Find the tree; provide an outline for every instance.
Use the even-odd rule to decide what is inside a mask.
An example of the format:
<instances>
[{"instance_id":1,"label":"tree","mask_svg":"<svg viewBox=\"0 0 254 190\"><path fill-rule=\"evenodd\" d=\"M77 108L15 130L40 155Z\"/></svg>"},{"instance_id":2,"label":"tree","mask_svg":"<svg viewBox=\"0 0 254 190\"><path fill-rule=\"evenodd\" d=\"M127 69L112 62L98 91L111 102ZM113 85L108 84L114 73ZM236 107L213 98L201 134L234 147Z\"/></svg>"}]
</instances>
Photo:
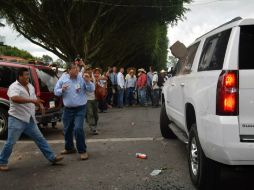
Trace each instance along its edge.
<instances>
[{"instance_id":1,"label":"tree","mask_svg":"<svg viewBox=\"0 0 254 190\"><path fill-rule=\"evenodd\" d=\"M19 48L15 47L8 46L7 45L3 47L0 46L0 55L11 56L13 56L23 58L28 60L30 59L34 59L34 57L28 52L27 51L18 49Z\"/></svg>"},{"instance_id":2,"label":"tree","mask_svg":"<svg viewBox=\"0 0 254 190\"><path fill-rule=\"evenodd\" d=\"M43 55L41 59L41 61L42 61L47 64L51 64L53 62L53 58L48 55Z\"/></svg>"},{"instance_id":3,"label":"tree","mask_svg":"<svg viewBox=\"0 0 254 190\"><path fill-rule=\"evenodd\" d=\"M0 11L9 24L21 34L32 42L52 52L65 61L72 61L78 54L96 66L116 65L127 66L131 65L146 66L149 64L153 64L159 67L166 64L167 52L167 45L166 28L167 24L174 22L181 18L186 10L183 6L184 2L188 3L190 0L125 0L106 0L102 1L78 0L32 0L28 1L14 0L0 0Z\"/></svg>"},{"instance_id":4,"label":"tree","mask_svg":"<svg viewBox=\"0 0 254 190\"><path fill-rule=\"evenodd\" d=\"M63 68L65 66L65 62L61 59L58 59L54 62L52 63L56 65L59 67Z\"/></svg>"}]
</instances>

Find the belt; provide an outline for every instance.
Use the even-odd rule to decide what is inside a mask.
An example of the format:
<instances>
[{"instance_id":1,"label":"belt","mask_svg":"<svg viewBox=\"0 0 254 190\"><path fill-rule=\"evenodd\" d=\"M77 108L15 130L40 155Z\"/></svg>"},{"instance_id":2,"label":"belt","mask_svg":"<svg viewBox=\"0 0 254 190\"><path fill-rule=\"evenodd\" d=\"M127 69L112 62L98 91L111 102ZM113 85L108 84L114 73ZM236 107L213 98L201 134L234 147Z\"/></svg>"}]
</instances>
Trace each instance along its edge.
<instances>
[{"instance_id":1,"label":"belt","mask_svg":"<svg viewBox=\"0 0 254 190\"><path fill-rule=\"evenodd\" d=\"M86 105L80 105L82 106L70 107L65 106L66 109L77 109L82 107Z\"/></svg>"}]
</instances>

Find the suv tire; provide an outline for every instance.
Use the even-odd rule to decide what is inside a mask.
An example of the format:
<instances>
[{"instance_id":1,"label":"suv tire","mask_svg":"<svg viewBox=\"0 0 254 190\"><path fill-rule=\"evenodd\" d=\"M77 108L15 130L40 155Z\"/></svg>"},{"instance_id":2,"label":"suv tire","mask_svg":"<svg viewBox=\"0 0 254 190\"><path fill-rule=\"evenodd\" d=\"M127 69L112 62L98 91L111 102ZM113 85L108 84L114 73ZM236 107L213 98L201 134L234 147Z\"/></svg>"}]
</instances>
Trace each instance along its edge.
<instances>
[{"instance_id":1,"label":"suv tire","mask_svg":"<svg viewBox=\"0 0 254 190\"><path fill-rule=\"evenodd\" d=\"M3 139L1 138L5 138L7 137L8 127L8 111L6 109L2 108L0 108L0 138Z\"/></svg>"},{"instance_id":2,"label":"suv tire","mask_svg":"<svg viewBox=\"0 0 254 190\"><path fill-rule=\"evenodd\" d=\"M169 127L168 125L172 122L169 120L166 112L165 103L163 103L161 107L160 118L160 130L163 137L169 139L175 139L176 137L175 135Z\"/></svg>"},{"instance_id":3,"label":"suv tire","mask_svg":"<svg viewBox=\"0 0 254 190\"><path fill-rule=\"evenodd\" d=\"M197 189L208 190L217 189L217 187L220 177L220 164L207 158L204 153L200 144L198 136L196 124L193 124L191 128L189 136L188 149L188 159L189 171L191 179L193 183L197 188Z\"/></svg>"}]
</instances>

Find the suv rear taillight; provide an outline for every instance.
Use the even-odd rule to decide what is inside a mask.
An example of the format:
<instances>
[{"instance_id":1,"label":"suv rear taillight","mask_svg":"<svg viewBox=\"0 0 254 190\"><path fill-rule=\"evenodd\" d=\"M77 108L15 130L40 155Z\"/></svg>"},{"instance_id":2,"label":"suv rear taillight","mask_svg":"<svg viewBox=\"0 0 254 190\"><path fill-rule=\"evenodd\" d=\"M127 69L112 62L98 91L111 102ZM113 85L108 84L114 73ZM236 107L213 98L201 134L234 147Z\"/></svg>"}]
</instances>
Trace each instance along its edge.
<instances>
[{"instance_id":1,"label":"suv rear taillight","mask_svg":"<svg viewBox=\"0 0 254 190\"><path fill-rule=\"evenodd\" d=\"M216 106L216 115L224 115L222 116L231 115L238 115L239 95L239 84L238 71L222 71L222 73L220 74L217 86Z\"/></svg>"}]
</instances>

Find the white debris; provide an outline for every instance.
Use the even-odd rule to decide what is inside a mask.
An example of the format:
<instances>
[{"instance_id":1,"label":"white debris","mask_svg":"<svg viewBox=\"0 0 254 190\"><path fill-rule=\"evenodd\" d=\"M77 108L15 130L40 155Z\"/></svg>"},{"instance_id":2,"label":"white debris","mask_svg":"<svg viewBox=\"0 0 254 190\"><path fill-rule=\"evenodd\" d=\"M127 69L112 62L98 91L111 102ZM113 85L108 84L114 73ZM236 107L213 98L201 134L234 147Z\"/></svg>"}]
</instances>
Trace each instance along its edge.
<instances>
[{"instance_id":1,"label":"white debris","mask_svg":"<svg viewBox=\"0 0 254 190\"><path fill-rule=\"evenodd\" d=\"M157 170L153 170L150 174L151 176L155 176L159 175L162 171L162 170L155 169Z\"/></svg>"}]
</instances>

